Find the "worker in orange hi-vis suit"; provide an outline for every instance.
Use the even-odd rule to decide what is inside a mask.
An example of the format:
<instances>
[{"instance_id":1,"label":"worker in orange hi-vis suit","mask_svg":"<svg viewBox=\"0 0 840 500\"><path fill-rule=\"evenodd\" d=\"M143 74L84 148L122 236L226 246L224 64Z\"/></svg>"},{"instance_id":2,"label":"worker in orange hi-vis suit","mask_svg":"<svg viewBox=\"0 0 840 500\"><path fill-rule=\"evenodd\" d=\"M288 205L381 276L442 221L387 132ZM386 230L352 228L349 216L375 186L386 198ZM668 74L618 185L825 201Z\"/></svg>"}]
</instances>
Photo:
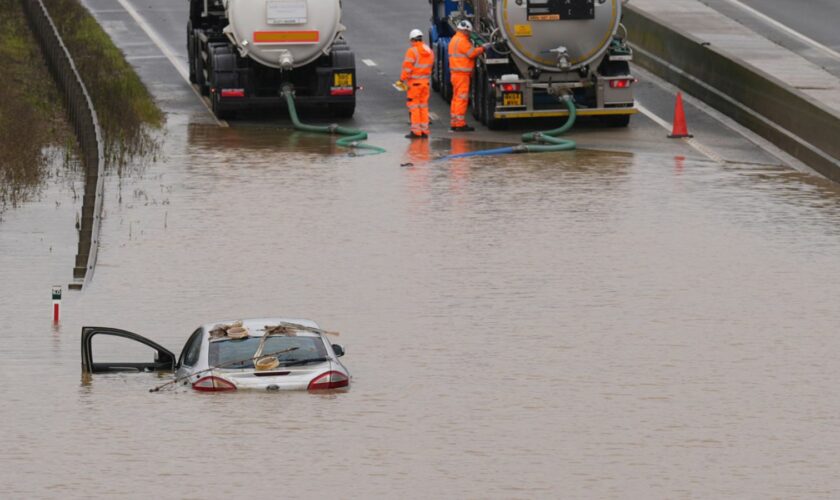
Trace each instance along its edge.
<instances>
[{"instance_id":1,"label":"worker in orange hi-vis suit","mask_svg":"<svg viewBox=\"0 0 840 500\"><path fill-rule=\"evenodd\" d=\"M475 64L475 60L488 48L489 44L474 48L469 36L472 31L472 24L466 20L461 20L457 26L457 33L451 40L448 47L449 61L452 87L452 96L450 113L451 117L451 131L471 131L475 129L467 125L466 116L469 100L470 82Z\"/></svg>"},{"instance_id":2,"label":"worker in orange hi-vis suit","mask_svg":"<svg viewBox=\"0 0 840 500\"><path fill-rule=\"evenodd\" d=\"M415 29L410 32L411 47L407 49L403 63L400 79L407 88L407 103L411 120L411 130L406 138L429 138L429 112L428 103L430 95L430 81L434 58L434 54L431 48L423 42L423 35L420 30Z\"/></svg>"}]
</instances>

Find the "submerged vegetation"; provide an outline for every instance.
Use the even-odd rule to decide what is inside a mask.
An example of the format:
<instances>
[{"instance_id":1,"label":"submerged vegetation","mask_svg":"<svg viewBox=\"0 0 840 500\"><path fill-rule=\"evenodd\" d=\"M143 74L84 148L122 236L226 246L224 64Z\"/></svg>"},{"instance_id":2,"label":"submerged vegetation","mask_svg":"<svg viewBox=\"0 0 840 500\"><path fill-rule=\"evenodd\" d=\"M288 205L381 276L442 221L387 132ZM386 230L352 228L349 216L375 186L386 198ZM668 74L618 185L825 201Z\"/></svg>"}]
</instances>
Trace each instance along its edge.
<instances>
[{"instance_id":1,"label":"submerged vegetation","mask_svg":"<svg viewBox=\"0 0 840 500\"><path fill-rule=\"evenodd\" d=\"M0 214L8 205L15 206L34 194L45 178L49 157L48 151L61 147L73 148L74 137L67 123L61 97L54 84L38 45L28 28L19 0L0 0L0 72L4 77L3 97L0 101Z\"/></svg>"},{"instance_id":2,"label":"submerged vegetation","mask_svg":"<svg viewBox=\"0 0 840 500\"><path fill-rule=\"evenodd\" d=\"M0 101L0 214L6 207L18 205L36 192L44 180L51 155L62 151L73 152L77 148L61 94L48 70L38 43L30 31L20 0L0 0L0 72L4 77L3 97ZM155 155L158 147L155 130L162 127L163 115L139 78L112 41L86 9L76 0L45 0L46 5L75 62L94 103L103 131L107 166L121 168L136 159Z\"/></svg>"},{"instance_id":3,"label":"submerged vegetation","mask_svg":"<svg viewBox=\"0 0 840 500\"><path fill-rule=\"evenodd\" d=\"M64 41L74 60L94 103L105 138L105 150L109 165L121 167L133 158L154 154L158 147L152 130L160 128L163 121L163 115L140 79L110 38L87 10L76 0L43 0L47 7Z\"/></svg>"}]
</instances>

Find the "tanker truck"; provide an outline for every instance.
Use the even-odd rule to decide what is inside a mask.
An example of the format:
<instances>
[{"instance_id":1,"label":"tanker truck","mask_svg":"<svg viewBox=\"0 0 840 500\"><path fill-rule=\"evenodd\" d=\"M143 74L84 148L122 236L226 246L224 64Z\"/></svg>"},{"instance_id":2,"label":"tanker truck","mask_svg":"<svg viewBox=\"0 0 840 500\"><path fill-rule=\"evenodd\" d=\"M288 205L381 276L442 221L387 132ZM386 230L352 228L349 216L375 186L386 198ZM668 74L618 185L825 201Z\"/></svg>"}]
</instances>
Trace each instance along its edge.
<instances>
[{"instance_id":1,"label":"tanker truck","mask_svg":"<svg viewBox=\"0 0 840 500\"><path fill-rule=\"evenodd\" d=\"M351 117L355 109L356 78L355 57L341 34L345 29L341 22L341 0L190 0L190 8L187 35L190 79L210 101L214 114L220 118L231 118L237 111L283 105L282 88L291 84L297 102L303 104L326 105L336 117Z\"/></svg>"},{"instance_id":2,"label":"tanker truck","mask_svg":"<svg viewBox=\"0 0 840 500\"><path fill-rule=\"evenodd\" d=\"M632 87L636 80L631 74L629 64L632 59L632 51L626 43L626 32L621 24L622 0L429 0L433 7L429 37L436 55L431 84L448 101L452 94L448 63L448 44L459 21L468 19L474 27L474 43L489 43L493 46L476 61L471 88L470 105L473 117L492 129L499 128L512 119L562 117L568 115L563 96L572 96L579 116L595 116L609 126L623 127L629 124L630 116L636 113Z\"/></svg>"}]
</instances>

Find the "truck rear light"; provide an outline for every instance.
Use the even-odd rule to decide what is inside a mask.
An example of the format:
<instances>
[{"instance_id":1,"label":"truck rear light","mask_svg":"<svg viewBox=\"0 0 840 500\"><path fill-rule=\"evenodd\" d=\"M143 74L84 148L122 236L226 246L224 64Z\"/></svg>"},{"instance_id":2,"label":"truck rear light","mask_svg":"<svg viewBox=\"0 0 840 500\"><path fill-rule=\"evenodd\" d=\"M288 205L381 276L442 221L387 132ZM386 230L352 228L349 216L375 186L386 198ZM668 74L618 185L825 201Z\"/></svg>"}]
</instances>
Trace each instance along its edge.
<instances>
[{"instance_id":1,"label":"truck rear light","mask_svg":"<svg viewBox=\"0 0 840 500\"><path fill-rule=\"evenodd\" d=\"M503 92L519 92L521 89L521 85L518 83L502 83L501 86Z\"/></svg>"},{"instance_id":2,"label":"truck rear light","mask_svg":"<svg viewBox=\"0 0 840 500\"><path fill-rule=\"evenodd\" d=\"M228 391L237 390L236 386L232 383L222 378L214 376L207 376L198 380L191 385L194 390L205 392Z\"/></svg>"},{"instance_id":3,"label":"truck rear light","mask_svg":"<svg viewBox=\"0 0 840 500\"><path fill-rule=\"evenodd\" d=\"M333 389L345 387L349 386L349 377L341 372L335 371L329 371L317 377L311 381L308 387L308 390L312 390Z\"/></svg>"},{"instance_id":4,"label":"truck rear light","mask_svg":"<svg viewBox=\"0 0 840 500\"><path fill-rule=\"evenodd\" d=\"M335 96L352 96L354 93L354 87L331 87L330 95Z\"/></svg>"},{"instance_id":5,"label":"truck rear light","mask_svg":"<svg viewBox=\"0 0 840 500\"><path fill-rule=\"evenodd\" d=\"M628 88L636 81L633 79L617 79L615 80L610 80L610 88Z\"/></svg>"},{"instance_id":6,"label":"truck rear light","mask_svg":"<svg viewBox=\"0 0 840 500\"><path fill-rule=\"evenodd\" d=\"M221 97L245 97L245 90L240 88L241 89L221 89L220 93Z\"/></svg>"}]
</instances>

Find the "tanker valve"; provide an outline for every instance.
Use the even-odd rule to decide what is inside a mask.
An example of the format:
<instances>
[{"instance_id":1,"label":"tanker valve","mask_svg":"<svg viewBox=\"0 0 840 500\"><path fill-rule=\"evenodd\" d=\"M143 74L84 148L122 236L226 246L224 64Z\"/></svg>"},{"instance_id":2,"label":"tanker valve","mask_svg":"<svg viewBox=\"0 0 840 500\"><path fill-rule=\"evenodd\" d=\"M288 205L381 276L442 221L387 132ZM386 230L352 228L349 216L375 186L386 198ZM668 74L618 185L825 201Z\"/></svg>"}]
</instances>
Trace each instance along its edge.
<instances>
[{"instance_id":1,"label":"tanker valve","mask_svg":"<svg viewBox=\"0 0 840 500\"><path fill-rule=\"evenodd\" d=\"M293 69L293 57L290 51L286 50L280 50L279 53L279 64L282 70L289 70Z\"/></svg>"},{"instance_id":2,"label":"tanker valve","mask_svg":"<svg viewBox=\"0 0 840 500\"><path fill-rule=\"evenodd\" d=\"M571 66L569 61L567 48L563 46L558 47L549 51L550 52L556 54L557 59L558 63L558 67L562 69L567 69Z\"/></svg>"}]
</instances>

